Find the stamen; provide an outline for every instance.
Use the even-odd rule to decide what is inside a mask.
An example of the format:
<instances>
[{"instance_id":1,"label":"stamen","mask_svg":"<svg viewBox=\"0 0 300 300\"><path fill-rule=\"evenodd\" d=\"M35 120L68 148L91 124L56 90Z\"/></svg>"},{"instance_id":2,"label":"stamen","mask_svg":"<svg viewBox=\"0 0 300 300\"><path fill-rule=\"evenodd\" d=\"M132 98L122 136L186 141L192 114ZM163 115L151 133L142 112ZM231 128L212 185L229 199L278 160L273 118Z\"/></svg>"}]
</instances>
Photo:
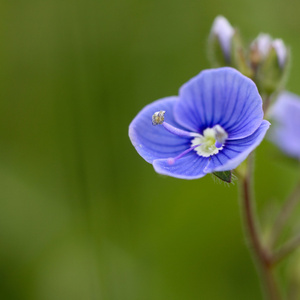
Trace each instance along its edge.
<instances>
[{"instance_id":1,"label":"stamen","mask_svg":"<svg viewBox=\"0 0 300 300\"><path fill-rule=\"evenodd\" d=\"M187 131L180 129L177 128L166 122L164 122L164 117L165 111L157 111L159 112L155 112L152 117L152 124L155 125L161 124L166 130L175 135L182 137L201 137L201 134Z\"/></svg>"},{"instance_id":2,"label":"stamen","mask_svg":"<svg viewBox=\"0 0 300 300\"><path fill-rule=\"evenodd\" d=\"M200 134L186 131L181 129L179 129L175 127L168 123L164 122L162 124L165 129L171 133L181 137L192 137L201 136Z\"/></svg>"},{"instance_id":3,"label":"stamen","mask_svg":"<svg viewBox=\"0 0 300 300\"><path fill-rule=\"evenodd\" d=\"M202 144L198 144L198 145L193 146L190 148L186 150L174 158L170 158L168 159L168 163L169 165L173 165L175 162L177 160L181 158L188 153L193 150L197 147L201 145Z\"/></svg>"},{"instance_id":4,"label":"stamen","mask_svg":"<svg viewBox=\"0 0 300 300\"><path fill-rule=\"evenodd\" d=\"M216 138L215 147L217 148L221 148L225 142L228 137L228 135L224 129L219 125L217 125L213 127L213 128L215 132L215 140Z\"/></svg>"}]
</instances>

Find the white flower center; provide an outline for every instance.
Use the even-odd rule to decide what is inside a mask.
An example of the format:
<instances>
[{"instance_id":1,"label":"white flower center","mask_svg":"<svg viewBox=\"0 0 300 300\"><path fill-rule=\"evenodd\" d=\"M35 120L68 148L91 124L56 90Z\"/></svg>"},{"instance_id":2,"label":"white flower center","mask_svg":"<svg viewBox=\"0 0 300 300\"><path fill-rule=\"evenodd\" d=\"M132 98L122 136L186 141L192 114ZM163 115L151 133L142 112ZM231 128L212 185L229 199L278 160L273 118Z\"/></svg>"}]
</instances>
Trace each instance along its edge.
<instances>
[{"instance_id":1,"label":"white flower center","mask_svg":"<svg viewBox=\"0 0 300 300\"><path fill-rule=\"evenodd\" d=\"M223 147L225 141L228 136L224 129L219 125L217 125L212 128L208 128L203 131L203 135L195 137L191 142L192 143L192 147L198 145L200 145L193 150L197 152L197 154L203 157L208 157L217 154L221 149L222 151Z\"/></svg>"}]
</instances>

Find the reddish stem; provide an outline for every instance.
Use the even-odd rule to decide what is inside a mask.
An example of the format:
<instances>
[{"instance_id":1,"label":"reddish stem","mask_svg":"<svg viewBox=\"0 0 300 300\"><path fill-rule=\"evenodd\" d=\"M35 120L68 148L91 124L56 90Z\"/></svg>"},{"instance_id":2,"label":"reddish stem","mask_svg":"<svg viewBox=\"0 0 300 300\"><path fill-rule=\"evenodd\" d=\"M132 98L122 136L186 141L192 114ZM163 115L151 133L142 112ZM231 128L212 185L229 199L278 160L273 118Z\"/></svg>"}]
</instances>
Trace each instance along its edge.
<instances>
[{"instance_id":1,"label":"reddish stem","mask_svg":"<svg viewBox=\"0 0 300 300\"><path fill-rule=\"evenodd\" d=\"M263 246L260 238L257 224L253 207L253 202L251 192L251 186L253 158L251 154L248 159L247 171L245 175L242 180L242 185L243 195L242 204L243 214L246 232L247 232L253 254L263 282L263 286L265 291L265 294L268 300L279 300L281 299L274 276L273 271L272 257L267 250Z\"/></svg>"}]
</instances>

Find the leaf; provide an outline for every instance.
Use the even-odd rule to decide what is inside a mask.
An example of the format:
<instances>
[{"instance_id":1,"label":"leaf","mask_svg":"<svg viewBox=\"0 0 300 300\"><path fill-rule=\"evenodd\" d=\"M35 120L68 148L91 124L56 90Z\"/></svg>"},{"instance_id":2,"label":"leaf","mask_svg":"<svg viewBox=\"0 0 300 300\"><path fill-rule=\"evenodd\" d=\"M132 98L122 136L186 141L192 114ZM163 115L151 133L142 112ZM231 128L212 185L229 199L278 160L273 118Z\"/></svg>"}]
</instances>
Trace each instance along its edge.
<instances>
[{"instance_id":1,"label":"leaf","mask_svg":"<svg viewBox=\"0 0 300 300\"><path fill-rule=\"evenodd\" d=\"M220 172L213 172L213 176L214 175L223 181L229 183L231 183L232 176L232 172L230 171L224 171Z\"/></svg>"}]
</instances>

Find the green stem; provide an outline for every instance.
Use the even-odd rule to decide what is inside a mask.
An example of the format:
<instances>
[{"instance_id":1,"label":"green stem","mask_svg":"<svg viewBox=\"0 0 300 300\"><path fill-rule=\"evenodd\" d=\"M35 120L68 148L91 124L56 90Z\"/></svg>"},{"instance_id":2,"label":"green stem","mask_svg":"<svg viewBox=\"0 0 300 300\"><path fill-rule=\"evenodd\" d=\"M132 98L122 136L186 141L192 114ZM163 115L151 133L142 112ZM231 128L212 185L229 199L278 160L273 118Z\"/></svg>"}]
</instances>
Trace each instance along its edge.
<instances>
[{"instance_id":1,"label":"green stem","mask_svg":"<svg viewBox=\"0 0 300 300\"><path fill-rule=\"evenodd\" d=\"M241 187L243 192L242 197L242 210L245 228L249 239L250 245L250 250L252 250L262 281L266 296L268 300L279 300L281 299L276 282L274 276L274 272L272 263L271 256L267 250L263 246L259 234L259 232L253 207L253 196L251 192L252 186L252 178L253 158L253 154L249 155L246 173L243 177Z\"/></svg>"}]
</instances>

